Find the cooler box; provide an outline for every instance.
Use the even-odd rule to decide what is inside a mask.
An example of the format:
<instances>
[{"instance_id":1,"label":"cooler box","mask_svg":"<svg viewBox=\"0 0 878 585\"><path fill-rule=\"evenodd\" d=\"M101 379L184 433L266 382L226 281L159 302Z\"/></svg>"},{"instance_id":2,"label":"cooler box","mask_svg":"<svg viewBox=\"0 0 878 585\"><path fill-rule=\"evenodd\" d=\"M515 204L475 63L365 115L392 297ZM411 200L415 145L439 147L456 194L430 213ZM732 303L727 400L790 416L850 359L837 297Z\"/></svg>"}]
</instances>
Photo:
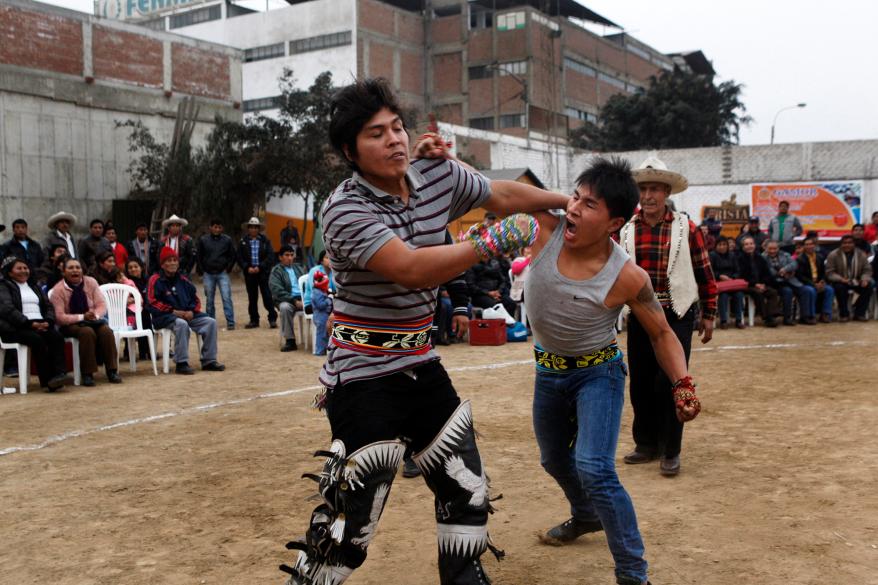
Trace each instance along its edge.
<instances>
[{"instance_id":1,"label":"cooler box","mask_svg":"<svg viewBox=\"0 0 878 585\"><path fill-rule=\"evenodd\" d=\"M501 319L471 319L469 323L469 345L496 346L505 344L507 340L507 330L505 320Z\"/></svg>"}]
</instances>

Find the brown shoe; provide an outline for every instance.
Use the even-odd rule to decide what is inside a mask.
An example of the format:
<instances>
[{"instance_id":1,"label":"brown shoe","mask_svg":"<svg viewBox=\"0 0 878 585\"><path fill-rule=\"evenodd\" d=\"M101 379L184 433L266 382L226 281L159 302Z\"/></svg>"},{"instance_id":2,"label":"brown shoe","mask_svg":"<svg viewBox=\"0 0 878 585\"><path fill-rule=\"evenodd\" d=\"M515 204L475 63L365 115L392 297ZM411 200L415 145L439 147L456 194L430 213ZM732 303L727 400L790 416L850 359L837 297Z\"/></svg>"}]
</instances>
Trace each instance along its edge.
<instances>
[{"instance_id":1,"label":"brown shoe","mask_svg":"<svg viewBox=\"0 0 878 585\"><path fill-rule=\"evenodd\" d=\"M678 455L673 457L662 457L660 463L660 471L661 475L670 477L678 475L680 471L680 456Z\"/></svg>"},{"instance_id":2,"label":"brown shoe","mask_svg":"<svg viewBox=\"0 0 878 585\"><path fill-rule=\"evenodd\" d=\"M738 329L745 329L746 327L746 326L743 322L739 321L736 321L735 326Z\"/></svg>"},{"instance_id":3,"label":"brown shoe","mask_svg":"<svg viewBox=\"0 0 878 585\"><path fill-rule=\"evenodd\" d=\"M642 464L654 461L657 457L655 453L649 452L642 452L635 449L624 456L623 459L624 463L629 464Z\"/></svg>"}]
</instances>

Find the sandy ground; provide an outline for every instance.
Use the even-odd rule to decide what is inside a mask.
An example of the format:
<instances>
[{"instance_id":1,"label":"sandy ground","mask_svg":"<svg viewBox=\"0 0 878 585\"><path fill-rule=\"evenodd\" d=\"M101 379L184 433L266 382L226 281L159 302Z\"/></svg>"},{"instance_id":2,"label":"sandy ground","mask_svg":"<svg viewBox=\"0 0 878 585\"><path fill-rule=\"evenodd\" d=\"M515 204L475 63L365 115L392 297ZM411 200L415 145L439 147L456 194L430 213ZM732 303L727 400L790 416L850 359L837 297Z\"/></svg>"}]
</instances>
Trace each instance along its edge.
<instances>
[{"instance_id":1,"label":"sandy ground","mask_svg":"<svg viewBox=\"0 0 878 585\"><path fill-rule=\"evenodd\" d=\"M276 565L293 560L282 544L302 533L314 503L306 501L314 485L298 477L321 466L310 453L329 444L328 425L323 415L309 408L321 359L304 353L280 354L277 332L264 329L220 333L220 357L229 367L225 373L198 372L194 377L154 376L143 362L135 374L122 365L123 385L75 388L56 393L0 396L0 581L3 585L142 584L264 584L284 582ZM873 430L877 416L875 342L878 322L720 332L708 346L697 346L691 363L705 407L699 419L686 427L682 475L672 479L659 477L657 465L625 466L620 456L630 448L630 409L626 406L618 456L620 477L632 496L646 544L652 582L657 585L878 584L878 460ZM526 343L493 348L451 346L440 351L460 394L472 400L482 453L496 490L503 494L489 529L509 558L498 564L488 554L484 561L496 585L613 584L613 565L603 535L590 535L565 548L541 546L535 534L566 518L567 508L559 489L539 466L530 415L533 375ZM398 478L366 564L348 581L353 585L437 584L432 497L422 481ZM238 321L243 324L245 303L237 286Z\"/></svg>"}]
</instances>

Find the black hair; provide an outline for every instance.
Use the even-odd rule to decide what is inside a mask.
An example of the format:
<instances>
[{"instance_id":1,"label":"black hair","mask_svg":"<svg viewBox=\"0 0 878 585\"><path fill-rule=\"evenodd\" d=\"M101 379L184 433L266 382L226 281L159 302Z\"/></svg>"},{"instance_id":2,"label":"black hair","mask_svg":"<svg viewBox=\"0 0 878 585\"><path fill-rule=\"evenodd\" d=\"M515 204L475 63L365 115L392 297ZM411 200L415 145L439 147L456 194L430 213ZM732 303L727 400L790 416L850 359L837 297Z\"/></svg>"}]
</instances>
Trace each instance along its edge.
<instances>
[{"instance_id":1,"label":"black hair","mask_svg":"<svg viewBox=\"0 0 878 585\"><path fill-rule=\"evenodd\" d=\"M279 252L278 250L278 255L282 255L288 252L295 254L296 253L295 248L287 244L280 247Z\"/></svg>"},{"instance_id":2,"label":"black hair","mask_svg":"<svg viewBox=\"0 0 878 585\"><path fill-rule=\"evenodd\" d=\"M633 214L640 200L640 191L631 173L631 167L629 161L612 155L611 157L596 157L589 168L580 174L576 181L576 185L587 185L591 190L592 194L602 199L608 208L610 219L620 217L627 221Z\"/></svg>"},{"instance_id":3,"label":"black hair","mask_svg":"<svg viewBox=\"0 0 878 585\"><path fill-rule=\"evenodd\" d=\"M143 228L149 230L149 226L144 222L139 222L135 227L135 231L138 229Z\"/></svg>"},{"instance_id":4,"label":"black hair","mask_svg":"<svg viewBox=\"0 0 878 585\"><path fill-rule=\"evenodd\" d=\"M49 248L49 257L53 256L55 251L60 248L66 250L64 251L69 251L68 246L64 243L54 243L56 244L52 244Z\"/></svg>"},{"instance_id":5,"label":"black hair","mask_svg":"<svg viewBox=\"0 0 878 585\"><path fill-rule=\"evenodd\" d=\"M327 252L325 249L321 251L318 256L318 264L322 263L322 262L325 257L327 253Z\"/></svg>"},{"instance_id":6,"label":"black hair","mask_svg":"<svg viewBox=\"0 0 878 585\"><path fill-rule=\"evenodd\" d=\"M845 234L841 236L840 241L841 242L846 241L844 240L849 240L853 241L854 239L852 235L850 234Z\"/></svg>"},{"instance_id":7,"label":"black hair","mask_svg":"<svg viewBox=\"0 0 878 585\"><path fill-rule=\"evenodd\" d=\"M223 227L223 223L221 219L215 218L210 220L209 226L219 225Z\"/></svg>"},{"instance_id":8,"label":"black hair","mask_svg":"<svg viewBox=\"0 0 878 585\"><path fill-rule=\"evenodd\" d=\"M806 233L806 237L809 238L813 239L817 239L819 236L818 232L815 230L810 230Z\"/></svg>"},{"instance_id":9,"label":"black hair","mask_svg":"<svg viewBox=\"0 0 878 585\"><path fill-rule=\"evenodd\" d=\"M111 223L108 223L104 224L104 231L105 233L110 230L117 231L116 227Z\"/></svg>"},{"instance_id":10,"label":"black hair","mask_svg":"<svg viewBox=\"0 0 878 585\"><path fill-rule=\"evenodd\" d=\"M133 262L137 263L140 267L141 271L141 277L147 276L145 273L145 266L143 262L137 257L133 255L128 257L125 263L124 269L126 276L130 276L128 272L128 265Z\"/></svg>"},{"instance_id":11,"label":"black hair","mask_svg":"<svg viewBox=\"0 0 878 585\"><path fill-rule=\"evenodd\" d=\"M111 257L115 258L114 252L109 251L105 250L98 253L95 257L95 261L97 265L101 264L107 259Z\"/></svg>"},{"instance_id":12,"label":"black hair","mask_svg":"<svg viewBox=\"0 0 878 585\"><path fill-rule=\"evenodd\" d=\"M720 236L716 238L715 245L720 245L718 244L723 243L728 244L729 238L725 236Z\"/></svg>"},{"instance_id":13,"label":"black hair","mask_svg":"<svg viewBox=\"0 0 878 585\"><path fill-rule=\"evenodd\" d=\"M390 83L385 78L367 78L341 88L334 95L330 104L330 116L329 133L330 143L353 170L358 170L356 164L347 157L357 156L356 140L359 133L365 125L376 113L385 108L399 116L405 128L402 109Z\"/></svg>"},{"instance_id":14,"label":"black hair","mask_svg":"<svg viewBox=\"0 0 878 585\"><path fill-rule=\"evenodd\" d=\"M852 226L852 230L858 228L865 228L864 224L861 223L857 223Z\"/></svg>"},{"instance_id":15,"label":"black hair","mask_svg":"<svg viewBox=\"0 0 878 585\"><path fill-rule=\"evenodd\" d=\"M871 217L874 218L877 216L878 216L878 211L876 211L872 213Z\"/></svg>"},{"instance_id":16,"label":"black hair","mask_svg":"<svg viewBox=\"0 0 878 585\"><path fill-rule=\"evenodd\" d=\"M18 262L25 264L27 267L27 262L22 258L18 256L13 255L7 257L3 259L2 264L0 268L3 274L8 276L15 264L20 263Z\"/></svg>"},{"instance_id":17,"label":"black hair","mask_svg":"<svg viewBox=\"0 0 878 585\"><path fill-rule=\"evenodd\" d=\"M92 219L89 225L90 228L94 226L95 224L99 224L103 227L105 226L105 222L103 220L99 219Z\"/></svg>"},{"instance_id":18,"label":"black hair","mask_svg":"<svg viewBox=\"0 0 878 585\"><path fill-rule=\"evenodd\" d=\"M12 223L13 228L17 225L23 225L27 228L28 224L26 220L21 218L17 218L19 219L15 219Z\"/></svg>"},{"instance_id":19,"label":"black hair","mask_svg":"<svg viewBox=\"0 0 878 585\"><path fill-rule=\"evenodd\" d=\"M491 212L486 212L484 218L487 219L497 219L497 215L495 213Z\"/></svg>"},{"instance_id":20,"label":"black hair","mask_svg":"<svg viewBox=\"0 0 878 585\"><path fill-rule=\"evenodd\" d=\"M778 207L780 207L782 205L787 205L789 208L789 202L785 200L783 200L778 203Z\"/></svg>"}]
</instances>

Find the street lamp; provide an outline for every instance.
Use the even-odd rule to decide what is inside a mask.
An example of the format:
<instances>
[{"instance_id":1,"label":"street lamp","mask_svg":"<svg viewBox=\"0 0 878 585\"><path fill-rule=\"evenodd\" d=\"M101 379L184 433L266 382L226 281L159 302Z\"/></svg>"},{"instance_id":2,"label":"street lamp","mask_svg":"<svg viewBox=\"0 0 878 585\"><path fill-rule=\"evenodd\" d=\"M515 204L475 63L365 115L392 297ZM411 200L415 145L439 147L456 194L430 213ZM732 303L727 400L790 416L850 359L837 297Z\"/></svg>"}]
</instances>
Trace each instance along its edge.
<instances>
[{"instance_id":1,"label":"street lamp","mask_svg":"<svg viewBox=\"0 0 878 585\"><path fill-rule=\"evenodd\" d=\"M774 118L771 128L771 137L770 144L774 144L775 131L775 127L777 119L780 113L784 111L795 109L804 108L806 107L806 103L799 103L795 105L782 108L777 112Z\"/></svg>"}]
</instances>

